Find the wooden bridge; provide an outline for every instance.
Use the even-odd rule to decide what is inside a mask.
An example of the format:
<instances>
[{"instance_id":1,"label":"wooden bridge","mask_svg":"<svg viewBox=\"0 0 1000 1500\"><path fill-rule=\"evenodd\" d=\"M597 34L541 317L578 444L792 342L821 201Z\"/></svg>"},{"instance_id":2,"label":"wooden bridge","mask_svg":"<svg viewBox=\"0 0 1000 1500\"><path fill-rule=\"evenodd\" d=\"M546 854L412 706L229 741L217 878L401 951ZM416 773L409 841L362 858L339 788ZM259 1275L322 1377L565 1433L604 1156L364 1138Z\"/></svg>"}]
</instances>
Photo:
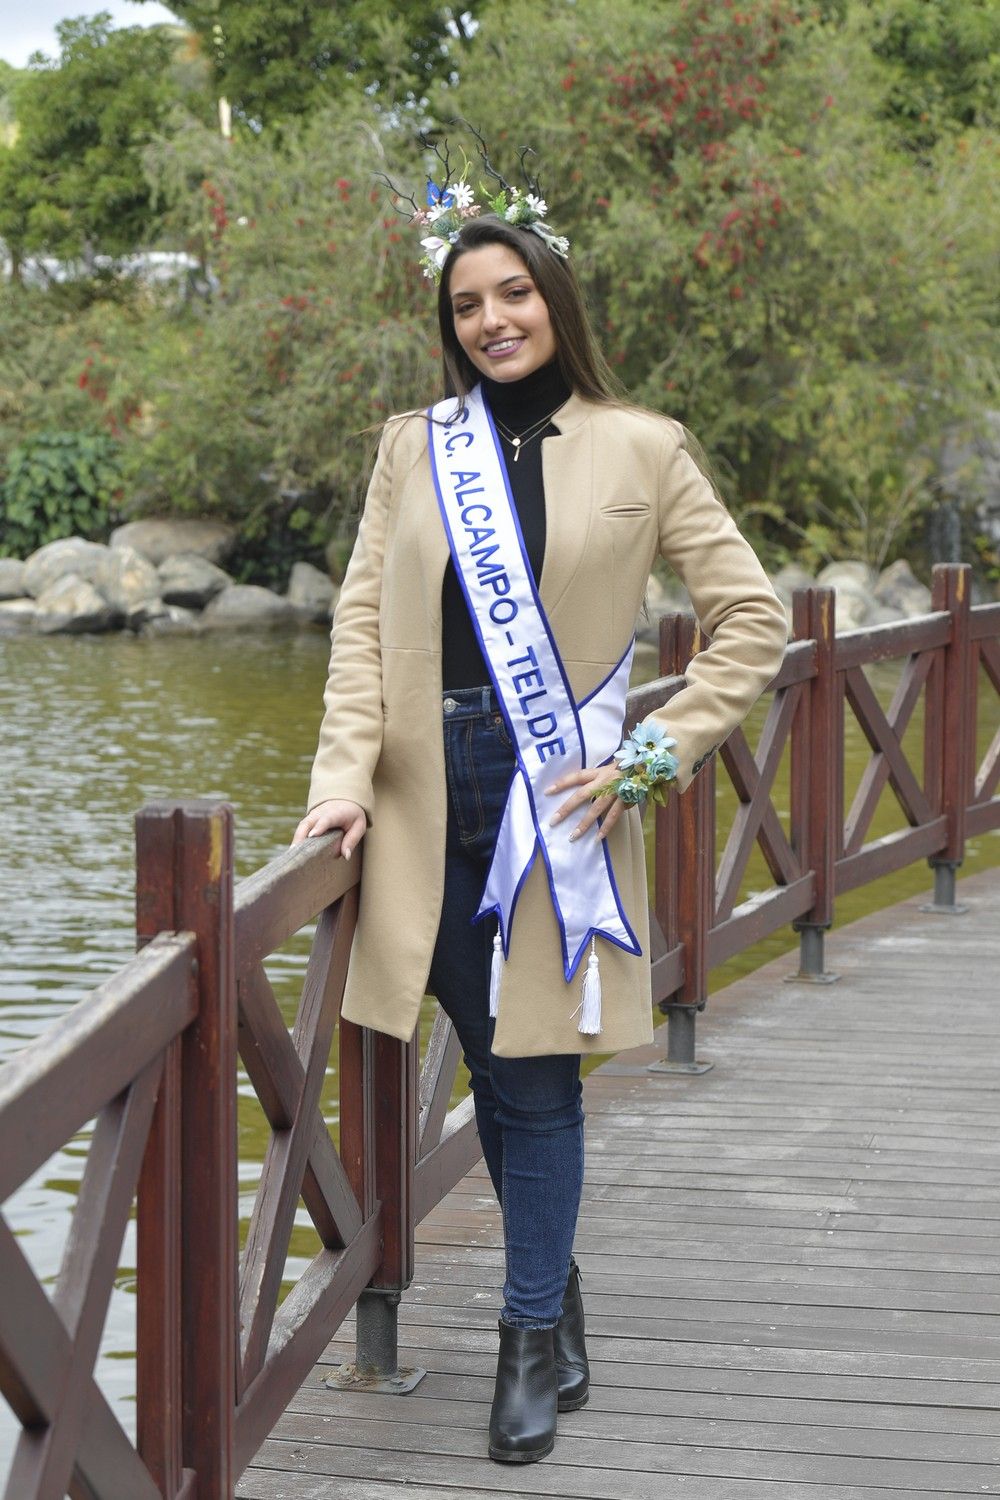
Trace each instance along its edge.
<instances>
[{"instance_id":1,"label":"wooden bridge","mask_svg":"<svg viewBox=\"0 0 1000 1500\"><path fill-rule=\"evenodd\" d=\"M352 1323L330 1344L236 1489L242 1500L384 1500L404 1493L444 1500L481 1500L505 1494L628 1500L858 1500L1000 1494L1000 880L1000 869L959 883L966 916L928 917L915 899L834 933L829 956L841 980L832 990L785 982L794 966L786 956L712 997L700 1029L699 1052L713 1067L703 1075L651 1072L663 1044L623 1054L586 1078L587 1171L575 1251L583 1269L593 1388L586 1408L561 1415L553 1455L528 1469L496 1465L485 1456L503 1268L501 1219L482 1163L442 1201L418 1229L415 1279L400 1305L400 1361L428 1372L412 1395L331 1392L324 1382L354 1355Z\"/></svg>"},{"instance_id":2,"label":"wooden bridge","mask_svg":"<svg viewBox=\"0 0 1000 1500\"><path fill-rule=\"evenodd\" d=\"M831 590L796 594L793 633L755 752L738 730L719 753L737 808L718 860L714 762L657 817L652 964L654 995L667 1017L666 1053L624 1054L587 1078L588 1182L578 1245L596 1366L591 1405L562 1419L554 1455L516 1475L481 1458L498 1297L499 1243L469 1101L448 1109L460 1049L441 1016L425 1050L337 1020L356 907L358 862L336 861L333 837L290 851L234 887L231 810L224 803L157 804L137 816L137 957L0 1071L0 1202L91 1119L97 1119L62 1267L50 1299L0 1217L0 1388L22 1425L6 1500L212 1500L251 1497L391 1497L405 1483L441 1497L520 1490L547 1495L763 1496L1000 1493L993 1419L998 1387L986 1226L996 1227L995 1185L996 881L973 879L968 913L959 916L955 880L968 835L1000 827L1000 729L976 752L1000 692L1000 604L970 609L967 568L936 568L931 615L834 638ZM133 1446L92 1377L108 1296L138 1182L138 1441ZM930 915L912 907L834 936L835 989L823 947L838 894L925 857L935 872ZM797 983L781 987L768 969L710 1005L706 1073L695 1054L695 1016L706 1007L708 970L790 921L802 935ZM272 1130L243 1254L238 1253L236 1120L237 1051ZM263 969L264 958L318 916L295 1029L288 1031ZM661 629L661 678L629 696L631 723L671 698L699 641L691 621L672 616ZM285 1258L300 1195L324 1246L287 1297L279 1301ZM846 813L842 724L849 706L872 753ZM317 1108L333 1037L340 1048L340 1150ZM903 663L893 703L883 711L864 669L890 659ZM888 785L907 826L871 838L875 809ZM771 874L768 889L740 899L755 846ZM352 1365L334 1391L317 1379L316 1363ZM921 699L924 724L919 768L907 730ZM790 814L779 814L775 788L787 764ZM403 1396L414 1363L428 1372Z\"/></svg>"}]
</instances>

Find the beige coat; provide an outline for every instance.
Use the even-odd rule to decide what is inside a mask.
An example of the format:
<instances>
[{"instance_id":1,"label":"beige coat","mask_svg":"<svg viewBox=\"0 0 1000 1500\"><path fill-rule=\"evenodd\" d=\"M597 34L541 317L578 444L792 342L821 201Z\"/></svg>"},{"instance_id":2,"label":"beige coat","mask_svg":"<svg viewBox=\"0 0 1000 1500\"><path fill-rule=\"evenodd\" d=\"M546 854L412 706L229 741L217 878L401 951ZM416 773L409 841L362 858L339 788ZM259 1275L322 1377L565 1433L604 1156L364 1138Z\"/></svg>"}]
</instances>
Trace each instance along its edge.
<instances>
[{"instance_id":1,"label":"beige coat","mask_svg":"<svg viewBox=\"0 0 1000 1500\"><path fill-rule=\"evenodd\" d=\"M326 705L309 792L309 808L328 798L352 799L366 811L360 910L343 1007L346 1018L406 1040L415 1032L438 928L443 890L446 814L442 719L441 590L449 552L430 475L425 421L412 416L390 422L383 436L357 539L334 618ZM632 635L655 557L661 553L685 584L711 644L689 665L686 688L656 715L678 740L680 789L746 714L780 665L786 638L785 615L753 551L683 446L683 428L667 417L590 403L573 394L552 419L560 434L542 443L547 538L539 589L574 692L579 700L597 686L619 660ZM608 1052L650 1041L652 1032L649 960L600 943L604 1029L592 1038L576 1030L583 967L567 986L543 861L536 859L516 907L494 1043L497 1056ZM641 824L634 807L613 829L608 842L623 904L645 955L648 951L647 893Z\"/></svg>"}]
</instances>

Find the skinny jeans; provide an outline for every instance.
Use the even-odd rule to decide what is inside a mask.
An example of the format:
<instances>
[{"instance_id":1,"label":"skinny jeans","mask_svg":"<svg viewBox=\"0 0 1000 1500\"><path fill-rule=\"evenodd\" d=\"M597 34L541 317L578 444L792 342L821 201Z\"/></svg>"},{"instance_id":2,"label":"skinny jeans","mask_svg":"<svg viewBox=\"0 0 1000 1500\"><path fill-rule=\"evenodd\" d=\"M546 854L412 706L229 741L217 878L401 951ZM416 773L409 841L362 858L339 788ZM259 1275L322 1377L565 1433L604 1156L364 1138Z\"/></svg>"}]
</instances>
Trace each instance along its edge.
<instances>
[{"instance_id":1,"label":"skinny jeans","mask_svg":"<svg viewBox=\"0 0 1000 1500\"><path fill-rule=\"evenodd\" d=\"M579 1053L500 1058L491 1052L495 1022L489 1015L489 983L496 919L492 914L474 923L516 762L507 727L491 688L477 686L444 693L443 725L448 807L444 893L442 914L430 972L429 987L454 1025L470 1075L479 1135L487 1168L502 1211L506 1264L502 1321L523 1328L552 1327L560 1317L582 1189L584 1162L584 1118Z\"/></svg>"}]
</instances>

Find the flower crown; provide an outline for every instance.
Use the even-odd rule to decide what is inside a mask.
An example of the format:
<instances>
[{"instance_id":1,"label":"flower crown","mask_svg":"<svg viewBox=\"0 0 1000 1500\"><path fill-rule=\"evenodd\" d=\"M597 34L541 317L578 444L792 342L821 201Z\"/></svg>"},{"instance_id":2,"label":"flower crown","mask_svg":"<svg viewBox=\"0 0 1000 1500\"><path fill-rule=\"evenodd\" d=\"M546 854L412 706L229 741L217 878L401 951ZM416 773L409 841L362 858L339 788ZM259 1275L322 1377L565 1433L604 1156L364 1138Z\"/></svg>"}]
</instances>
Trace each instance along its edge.
<instances>
[{"instance_id":1,"label":"flower crown","mask_svg":"<svg viewBox=\"0 0 1000 1500\"><path fill-rule=\"evenodd\" d=\"M564 259L568 257L569 241L565 236L555 234L544 221L548 211L537 180L528 173L525 163L530 152L527 148L519 154L527 191L508 183L491 164L481 137L474 131L485 171L498 187L494 193L486 183L479 183L484 202L477 202L475 191L468 179L472 164L464 158L461 173L453 178L448 146L430 146L444 167L443 182L439 185L428 175L426 206L418 206L413 198L400 192L387 178L383 178L398 198L404 198L413 208L411 223L434 231L420 239L424 253L420 262L426 277L435 283L439 281L444 264L466 221L486 210L512 226L532 230L556 254Z\"/></svg>"}]
</instances>

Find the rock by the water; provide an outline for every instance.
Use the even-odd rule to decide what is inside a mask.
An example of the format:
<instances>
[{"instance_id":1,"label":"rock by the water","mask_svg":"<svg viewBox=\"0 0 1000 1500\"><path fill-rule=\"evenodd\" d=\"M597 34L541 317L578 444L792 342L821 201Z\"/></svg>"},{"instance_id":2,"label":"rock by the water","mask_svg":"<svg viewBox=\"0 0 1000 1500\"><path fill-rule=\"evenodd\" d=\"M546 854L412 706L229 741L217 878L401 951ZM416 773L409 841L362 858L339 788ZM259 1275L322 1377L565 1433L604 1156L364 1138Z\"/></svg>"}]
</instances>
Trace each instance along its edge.
<instances>
[{"instance_id":1,"label":"rock by the water","mask_svg":"<svg viewBox=\"0 0 1000 1500\"><path fill-rule=\"evenodd\" d=\"M0 636L25 633L33 630L37 613L37 604L32 598L20 598L0 602Z\"/></svg>"},{"instance_id":2,"label":"rock by the water","mask_svg":"<svg viewBox=\"0 0 1000 1500\"><path fill-rule=\"evenodd\" d=\"M293 565L288 582L287 597L301 619L324 624L329 620L339 592L329 576L308 562L300 561Z\"/></svg>"},{"instance_id":3,"label":"rock by the water","mask_svg":"<svg viewBox=\"0 0 1000 1500\"><path fill-rule=\"evenodd\" d=\"M871 594L858 588L847 587L842 583L830 586L835 587L835 631L839 633L863 627L872 623L873 601Z\"/></svg>"},{"instance_id":4,"label":"rock by the water","mask_svg":"<svg viewBox=\"0 0 1000 1500\"><path fill-rule=\"evenodd\" d=\"M24 562L11 558L0 558L0 600L9 600L23 598L28 592L24 584L25 566Z\"/></svg>"},{"instance_id":5,"label":"rock by the water","mask_svg":"<svg viewBox=\"0 0 1000 1500\"><path fill-rule=\"evenodd\" d=\"M784 590L790 598L795 589L811 587L815 581L809 570L799 563L793 561L784 564L770 580L778 593Z\"/></svg>"},{"instance_id":6,"label":"rock by the water","mask_svg":"<svg viewBox=\"0 0 1000 1500\"><path fill-rule=\"evenodd\" d=\"M899 559L880 574L873 590L876 601L893 612L895 617L911 618L931 612L931 590L915 577L907 559Z\"/></svg>"},{"instance_id":7,"label":"rock by the water","mask_svg":"<svg viewBox=\"0 0 1000 1500\"><path fill-rule=\"evenodd\" d=\"M119 616L93 583L71 572L60 577L36 599L35 629L42 633L77 633L105 631L112 628Z\"/></svg>"},{"instance_id":8,"label":"rock by the water","mask_svg":"<svg viewBox=\"0 0 1000 1500\"><path fill-rule=\"evenodd\" d=\"M216 596L206 607L201 618L203 627L207 629L269 627L297 624L297 612L288 599L258 585L239 584L231 586Z\"/></svg>"},{"instance_id":9,"label":"rock by the water","mask_svg":"<svg viewBox=\"0 0 1000 1500\"><path fill-rule=\"evenodd\" d=\"M213 563L220 564L231 553L237 538L236 528L219 520L194 518L148 518L127 523L113 531L110 544L114 548L125 546L132 547L157 566L172 554L195 553Z\"/></svg>"},{"instance_id":10,"label":"rock by the water","mask_svg":"<svg viewBox=\"0 0 1000 1500\"><path fill-rule=\"evenodd\" d=\"M109 551L108 547L75 536L51 542L38 549L27 558L24 565L23 583L27 593L37 599L61 578L72 574L91 583L97 583Z\"/></svg>"},{"instance_id":11,"label":"rock by the water","mask_svg":"<svg viewBox=\"0 0 1000 1500\"><path fill-rule=\"evenodd\" d=\"M856 589L872 590L876 576L869 565L861 561L852 560L833 562L825 566L817 576L816 582L820 585L838 588L851 585Z\"/></svg>"},{"instance_id":12,"label":"rock by the water","mask_svg":"<svg viewBox=\"0 0 1000 1500\"><path fill-rule=\"evenodd\" d=\"M232 583L231 575L196 552L187 552L168 556L159 565L158 571L161 594L165 602L191 609L201 609Z\"/></svg>"},{"instance_id":13,"label":"rock by the water","mask_svg":"<svg viewBox=\"0 0 1000 1500\"><path fill-rule=\"evenodd\" d=\"M156 569L140 554L131 548L119 547L109 551L95 582L108 603L124 621L128 628L137 630L149 620L163 613L165 607L160 595L160 580Z\"/></svg>"},{"instance_id":14,"label":"rock by the water","mask_svg":"<svg viewBox=\"0 0 1000 1500\"><path fill-rule=\"evenodd\" d=\"M163 609L162 613L148 620L143 626L141 632L142 636L183 635L197 635L202 631L201 617L198 611L175 604L166 604Z\"/></svg>"}]
</instances>

